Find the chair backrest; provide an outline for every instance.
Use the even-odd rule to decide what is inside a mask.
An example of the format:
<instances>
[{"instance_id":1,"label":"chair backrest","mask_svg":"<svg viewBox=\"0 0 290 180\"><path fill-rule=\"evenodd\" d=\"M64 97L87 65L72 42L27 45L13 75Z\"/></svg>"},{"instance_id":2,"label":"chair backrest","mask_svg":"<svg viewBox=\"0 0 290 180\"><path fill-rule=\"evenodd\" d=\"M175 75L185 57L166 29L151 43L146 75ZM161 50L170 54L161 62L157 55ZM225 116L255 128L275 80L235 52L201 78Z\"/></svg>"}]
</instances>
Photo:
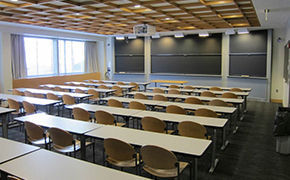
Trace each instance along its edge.
<instances>
[{"instance_id":1,"label":"chair backrest","mask_svg":"<svg viewBox=\"0 0 290 180\"><path fill-rule=\"evenodd\" d=\"M65 94L62 96L63 101L65 105L71 105L75 104L75 98L72 97L72 96Z\"/></svg>"},{"instance_id":2,"label":"chair backrest","mask_svg":"<svg viewBox=\"0 0 290 180\"><path fill-rule=\"evenodd\" d=\"M108 102L108 106L113 107L118 107L123 108L123 106L124 108L123 103L116 99L109 99Z\"/></svg>"},{"instance_id":3,"label":"chair backrest","mask_svg":"<svg viewBox=\"0 0 290 180\"><path fill-rule=\"evenodd\" d=\"M155 117L147 116L146 116L141 119L142 128L146 131L158 132L163 133L165 130L166 126L165 122Z\"/></svg>"},{"instance_id":4,"label":"chair backrest","mask_svg":"<svg viewBox=\"0 0 290 180\"><path fill-rule=\"evenodd\" d=\"M196 116L213 117L218 117L217 114L217 113L210 109L204 108L200 108L196 110L195 113Z\"/></svg>"},{"instance_id":5,"label":"chair backrest","mask_svg":"<svg viewBox=\"0 0 290 180\"><path fill-rule=\"evenodd\" d=\"M26 133L29 139L34 141L39 140L43 138L44 138L44 133L45 133L43 128L38 125L28 121L25 121L24 124L24 128L25 126Z\"/></svg>"},{"instance_id":6,"label":"chair backrest","mask_svg":"<svg viewBox=\"0 0 290 180\"><path fill-rule=\"evenodd\" d=\"M134 99L147 99L149 98L145 95L141 93L137 93L134 95Z\"/></svg>"},{"instance_id":7,"label":"chair backrest","mask_svg":"<svg viewBox=\"0 0 290 180\"><path fill-rule=\"evenodd\" d=\"M176 168L177 159L175 155L170 151L164 148L154 145L145 145L141 147L140 151L142 158L142 159L146 166L148 166L157 169L172 169Z\"/></svg>"},{"instance_id":8,"label":"chair backrest","mask_svg":"<svg viewBox=\"0 0 290 180\"><path fill-rule=\"evenodd\" d=\"M16 110L18 113L20 108L20 103L17 101L13 99L8 98L8 100L7 98L9 108L13 109L17 109Z\"/></svg>"},{"instance_id":9,"label":"chair backrest","mask_svg":"<svg viewBox=\"0 0 290 180\"><path fill-rule=\"evenodd\" d=\"M14 176L9 176L11 175L7 176L7 180L23 180Z\"/></svg>"},{"instance_id":10,"label":"chair backrest","mask_svg":"<svg viewBox=\"0 0 290 180\"><path fill-rule=\"evenodd\" d=\"M221 91L223 90L219 87L217 87L213 86L215 87L210 87L209 90L214 91Z\"/></svg>"},{"instance_id":11,"label":"chair backrest","mask_svg":"<svg viewBox=\"0 0 290 180\"><path fill-rule=\"evenodd\" d=\"M31 92L26 90L25 93L24 91L25 96L30 97L36 97L34 96L36 95Z\"/></svg>"},{"instance_id":12,"label":"chair backrest","mask_svg":"<svg viewBox=\"0 0 290 180\"><path fill-rule=\"evenodd\" d=\"M86 121L90 121L90 113L88 111L78 107L74 107L73 110L73 115L74 119L79 120Z\"/></svg>"},{"instance_id":13,"label":"chair backrest","mask_svg":"<svg viewBox=\"0 0 290 180\"><path fill-rule=\"evenodd\" d=\"M178 131L181 136L191 137L196 138L206 139L206 135L207 131L205 127L202 125L198 123L190 121L183 121L178 124Z\"/></svg>"},{"instance_id":14,"label":"chair backrest","mask_svg":"<svg viewBox=\"0 0 290 180\"><path fill-rule=\"evenodd\" d=\"M120 81L119 81L115 84L120 85L125 85L125 83Z\"/></svg>"},{"instance_id":15,"label":"chair backrest","mask_svg":"<svg viewBox=\"0 0 290 180\"><path fill-rule=\"evenodd\" d=\"M50 86L44 85L42 88L46 90L51 90L53 88L48 87Z\"/></svg>"},{"instance_id":16,"label":"chair backrest","mask_svg":"<svg viewBox=\"0 0 290 180\"><path fill-rule=\"evenodd\" d=\"M203 91L201 94L201 96L210 97L216 97L216 96L213 92L207 91Z\"/></svg>"},{"instance_id":17,"label":"chair backrest","mask_svg":"<svg viewBox=\"0 0 290 180\"><path fill-rule=\"evenodd\" d=\"M243 90L239 88L231 88L230 91L233 92L243 92Z\"/></svg>"},{"instance_id":18,"label":"chair backrest","mask_svg":"<svg viewBox=\"0 0 290 180\"><path fill-rule=\"evenodd\" d=\"M146 106L142 103L137 101L131 101L129 104L129 109L135 109L142 110L146 110Z\"/></svg>"},{"instance_id":19,"label":"chair backrest","mask_svg":"<svg viewBox=\"0 0 290 180\"><path fill-rule=\"evenodd\" d=\"M209 104L209 105L216 106L222 106L227 107L228 105L226 102L220 99L214 99L210 101Z\"/></svg>"},{"instance_id":20,"label":"chair backrest","mask_svg":"<svg viewBox=\"0 0 290 180\"><path fill-rule=\"evenodd\" d=\"M75 93L80 93L85 94L85 91L81 89L77 88L75 89Z\"/></svg>"},{"instance_id":21,"label":"chair backrest","mask_svg":"<svg viewBox=\"0 0 290 180\"><path fill-rule=\"evenodd\" d=\"M118 95L122 95L123 93L123 89L119 86L115 85L111 87L113 88L111 89L116 89L116 91L114 93Z\"/></svg>"},{"instance_id":22,"label":"chair backrest","mask_svg":"<svg viewBox=\"0 0 290 180\"><path fill-rule=\"evenodd\" d=\"M168 94L181 94L180 90L176 89L170 89L168 92Z\"/></svg>"},{"instance_id":23,"label":"chair backrest","mask_svg":"<svg viewBox=\"0 0 290 180\"><path fill-rule=\"evenodd\" d=\"M121 161L128 161L133 159L135 152L132 146L129 144L125 142L118 139L112 138L106 138L103 143L104 143L104 146L105 152L108 156L114 160Z\"/></svg>"},{"instance_id":24,"label":"chair backrest","mask_svg":"<svg viewBox=\"0 0 290 180\"><path fill-rule=\"evenodd\" d=\"M97 123L109 125L113 125L115 124L115 120L113 115L111 113L101 110L99 110L95 112L95 116Z\"/></svg>"},{"instance_id":25,"label":"chair backrest","mask_svg":"<svg viewBox=\"0 0 290 180\"><path fill-rule=\"evenodd\" d=\"M26 115L33 114L36 112L36 109L34 105L26 101L23 101L22 103L26 113Z\"/></svg>"},{"instance_id":26,"label":"chair backrest","mask_svg":"<svg viewBox=\"0 0 290 180\"><path fill-rule=\"evenodd\" d=\"M185 85L183 89L197 89L195 87L188 85L186 85L186 87Z\"/></svg>"},{"instance_id":27,"label":"chair backrest","mask_svg":"<svg viewBox=\"0 0 290 180\"><path fill-rule=\"evenodd\" d=\"M167 105L166 112L167 113L182 114L186 114L186 110L185 112L184 108L181 107L176 105L169 105L168 107Z\"/></svg>"},{"instance_id":28,"label":"chair backrest","mask_svg":"<svg viewBox=\"0 0 290 180\"><path fill-rule=\"evenodd\" d=\"M96 82L92 79L88 80L88 83L94 83Z\"/></svg>"},{"instance_id":29,"label":"chair backrest","mask_svg":"<svg viewBox=\"0 0 290 180\"><path fill-rule=\"evenodd\" d=\"M159 88L154 88L153 91L153 93L165 93L165 91L163 89Z\"/></svg>"},{"instance_id":30,"label":"chair backrest","mask_svg":"<svg viewBox=\"0 0 290 180\"><path fill-rule=\"evenodd\" d=\"M60 87L56 86L56 88L55 86L53 90L56 91L65 91Z\"/></svg>"},{"instance_id":31,"label":"chair backrest","mask_svg":"<svg viewBox=\"0 0 290 180\"><path fill-rule=\"evenodd\" d=\"M101 85L97 87L100 89L109 89L109 87L103 84L102 83Z\"/></svg>"},{"instance_id":32,"label":"chair backrest","mask_svg":"<svg viewBox=\"0 0 290 180\"><path fill-rule=\"evenodd\" d=\"M185 99L185 103L194 104L203 104L203 102L199 99L195 97L189 97Z\"/></svg>"},{"instance_id":33,"label":"chair backrest","mask_svg":"<svg viewBox=\"0 0 290 180\"><path fill-rule=\"evenodd\" d=\"M64 147L69 146L73 144L73 136L68 132L64 130L54 127L50 128L49 127L48 131L52 141L54 144L55 145L60 147Z\"/></svg>"},{"instance_id":34,"label":"chair backrest","mask_svg":"<svg viewBox=\"0 0 290 180\"><path fill-rule=\"evenodd\" d=\"M162 101L168 101L168 98L163 95L158 94L153 96L153 100Z\"/></svg>"},{"instance_id":35,"label":"chair backrest","mask_svg":"<svg viewBox=\"0 0 290 180\"><path fill-rule=\"evenodd\" d=\"M227 92L222 94L222 98L237 98L239 97L235 94L231 92Z\"/></svg>"},{"instance_id":36,"label":"chair backrest","mask_svg":"<svg viewBox=\"0 0 290 180\"><path fill-rule=\"evenodd\" d=\"M168 87L171 88L179 89L181 88L177 85L173 84Z\"/></svg>"},{"instance_id":37,"label":"chair backrest","mask_svg":"<svg viewBox=\"0 0 290 180\"><path fill-rule=\"evenodd\" d=\"M77 86L75 83L71 82L68 84L71 86Z\"/></svg>"},{"instance_id":38,"label":"chair backrest","mask_svg":"<svg viewBox=\"0 0 290 180\"><path fill-rule=\"evenodd\" d=\"M55 100L59 100L59 97L56 95L52 93L47 93L46 95L47 99Z\"/></svg>"},{"instance_id":39,"label":"chair backrest","mask_svg":"<svg viewBox=\"0 0 290 180\"><path fill-rule=\"evenodd\" d=\"M139 89L139 85L135 82L131 82L128 84L136 87L132 88L132 91L138 91Z\"/></svg>"},{"instance_id":40,"label":"chair backrest","mask_svg":"<svg viewBox=\"0 0 290 180\"><path fill-rule=\"evenodd\" d=\"M99 92L93 89L90 89L86 92L89 94L90 94L94 95L89 98L99 98Z\"/></svg>"},{"instance_id":41,"label":"chair backrest","mask_svg":"<svg viewBox=\"0 0 290 180\"><path fill-rule=\"evenodd\" d=\"M101 80L100 80L96 83L101 84L105 84L105 82Z\"/></svg>"},{"instance_id":42,"label":"chair backrest","mask_svg":"<svg viewBox=\"0 0 290 180\"><path fill-rule=\"evenodd\" d=\"M22 96L25 95L20 91L16 89L13 89L13 95L17 95Z\"/></svg>"}]
</instances>

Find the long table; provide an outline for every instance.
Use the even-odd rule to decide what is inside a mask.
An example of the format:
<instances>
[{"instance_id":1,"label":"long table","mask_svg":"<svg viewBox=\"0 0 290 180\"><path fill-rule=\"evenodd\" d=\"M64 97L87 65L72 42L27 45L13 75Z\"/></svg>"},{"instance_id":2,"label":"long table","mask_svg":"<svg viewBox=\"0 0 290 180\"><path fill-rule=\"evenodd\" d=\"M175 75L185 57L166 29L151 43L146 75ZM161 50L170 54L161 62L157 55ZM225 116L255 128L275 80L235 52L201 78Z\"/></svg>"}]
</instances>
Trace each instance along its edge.
<instances>
[{"instance_id":1,"label":"long table","mask_svg":"<svg viewBox=\"0 0 290 180\"><path fill-rule=\"evenodd\" d=\"M222 89L223 90L228 91L234 87L228 87L216 86L212 86L196 85L177 85L181 88L184 88L186 86L190 86L197 89L204 89L208 90L212 87L218 87ZM240 89L245 92L249 92L253 89L251 88L247 88L237 87ZM163 87L167 87L167 88L172 84L162 84L159 86Z\"/></svg>"},{"instance_id":2,"label":"long table","mask_svg":"<svg viewBox=\"0 0 290 180\"><path fill-rule=\"evenodd\" d=\"M8 162L0 165L0 169L2 173L1 178L6 179L7 174L14 175L23 179L34 180L82 180L80 179L87 180L95 179L98 180L111 180L115 179L122 180L144 180L148 178L146 178L120 171L105 167L95 164L79 160L78 159L66 156L53 152L42 149L31 153L15 159Z\"/></svg>"},{"instance_id":3,"label":"long table","mask_svg":"<svg viewBox=\"0 0 290 180\"><path fill-rule=\"evenodd\" d=\"M100 87L98 86L103 85L105 85L103 84L94 83L90 83L78 82L73 81L69 82L65 82L65 84L72 84L70 83L77 85L84 84L88 86ZM130 90L136 86L134 85L117 85L109 84L104 84L107 86L107 87L112 88L114 86L118 86L123 89L126 89L128 91L132 91Z\"/></svg>"},{"instance_id":4,"label":"long table","mask_svg":"<svg viewBox=\"0 0 290 180\"><path fill-rule=\"evenodd\" d=\"M148 84L149 86L150 82L134 82L136 83L140 86L144 86L144 91L146 91L147 87ZM110 80L101 80L102 81L109 84L118 84L116 83L120 81L118 81ZM96 83L100 80L96 80L91 79L89 80L84 80L84 82L92 81ZM128 85L131 83L127 81L121 81L122 82L127 85Z\"/></svg>"},{"instance_id":5,"label":"long table","mask_svg":"<svg viewBox=\"0 0 290 180\"><path fill-rule=\"evenodd\" d=\"M86 155L85 138L84 134L95 129L97 129L103 126L103 125L93 123L89 122L80 121L78 120L61 117L43 114L32 114L34 115L29 115L15 118L16 121L25 122L25 121L29 121L36 124L46 128L57 127L59 128L67 131L74 134L80 135L81 139L81 158L85 160L86 159Z\"/></svg>"},{"instance_id":6,"label":"long table","mask_svg":"<svg viewBox=\"0 0 290 180\"><path fill-rule=\"evenodd\" d=\"M189 81L185 81L173 80L152 80L149 82L154 83L155 83L155 87L157 87L157 83L166 83L181 84L182 85L188 82Z\"/></svg>"},{"instance_id":7,"label":"long table","mask_svg":"<svg viewBox=\"0 0 290 180\"><path fill-rule=\"evenodd\" d=\"M3 137L7 138L8 136L8 120L7 115L12 112L14 112L17 110L13 109L0 107L0 114L2 121L2 137Z\"/></svg>"},{"instance_id":8,"label":"long table","mask_svg":"<svg viewBox=\"0 0 290 180\"><path fill-rule=\"evenodd\" d=\"M176 89L178 90L182 93L184 94L185 93L189 93L189 94L193 93L193 89ZM169 92L167 91L174 89L172 88L159 88L165 91L165 92ZM153 91L156 87L151 87L149 88L146 89L149 90Z\"/></svg>"},{"instance_id":9,"label":"long table","mask_svg":"<svg viewBox=\"0 0 290 180\"><path fill-rule=\"evenodd\" d=\"M209 147L213 141L208 140L184 137L152 132L136 130L137 129L124 128L113 126L105 126L98 129L87 133L84 135L91 137L101 139L109 138L110 137L119 139L129 143L135 146L151 145L155 145L160 146L174 152L183 154L191 156L195 158L194 163L194 179L197 179L197 158L201 157Z\"/></svg>"}]
</instances>

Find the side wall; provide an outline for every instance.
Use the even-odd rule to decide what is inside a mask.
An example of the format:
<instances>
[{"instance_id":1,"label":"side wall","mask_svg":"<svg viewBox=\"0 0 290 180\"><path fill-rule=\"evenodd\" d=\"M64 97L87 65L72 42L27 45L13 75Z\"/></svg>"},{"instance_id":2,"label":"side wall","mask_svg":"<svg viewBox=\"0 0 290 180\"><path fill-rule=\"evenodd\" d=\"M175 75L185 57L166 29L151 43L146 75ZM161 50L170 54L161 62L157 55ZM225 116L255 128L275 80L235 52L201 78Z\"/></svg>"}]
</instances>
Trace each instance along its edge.
<instances>
[{"instance_id":1,"label":"side wall","mask_svg":"<svg viewBox=\"0 0 290 180\"><path fill-rule=\"evenodd\" d=\"M290 98L289 91L290 86L289 82L287 83L284 82L283 85L283 106L288 107L289 107L289 101L290 103L289 98ZM289 18L285 31L286 31L285 40L284 46L289 40L290 42L290 18ZM282 72L282 69L281 70Z\"/></svg>"}]
</instances>

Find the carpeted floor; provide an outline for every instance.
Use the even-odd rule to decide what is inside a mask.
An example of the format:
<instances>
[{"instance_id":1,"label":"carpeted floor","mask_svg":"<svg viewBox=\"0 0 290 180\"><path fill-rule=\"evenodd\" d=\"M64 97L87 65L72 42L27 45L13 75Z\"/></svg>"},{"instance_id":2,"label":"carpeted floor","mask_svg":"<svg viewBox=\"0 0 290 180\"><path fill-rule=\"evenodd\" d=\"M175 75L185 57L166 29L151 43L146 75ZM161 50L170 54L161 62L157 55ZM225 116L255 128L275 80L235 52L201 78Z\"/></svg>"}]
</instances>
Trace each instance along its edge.
<instances>
[{"instance_id":1,"label":"carpeted floor","mask_svg":"<svg viewBox=\"0 0 290 180\"><path fill-rule=\"evenodd\" d=\"M273 127L275 112L279 105L279 104L261 102L249 101L248 106L248 110L243 121L238 121L239 129L236 134L229 134L227 139L231 142L224 151L217 150L217 158L219 158L219 163L214 173L207 173L205 169L210 164L209 160L210 154L198 160L198 180L237 180L241 179L246 180L286 180L290 179L290 155L283 155L276 152L276 140L273 136ZM17 141L24 142L24 133L20 132L18 128L14 129L9 129L9 138ZM96 140L96 156L97 164L102 164L102 140ZM187 168L181 175L180 179L185 180L189 179L189 169ZM87 149L87 159L92 159L92 149ZM186 157L178 155L179 160L184 160L188 158ZM149 177L151 176L147 173L142 171L142 176ZM128 172L134 173L134 169L124 169ZM0 131L2 134L2 128ZM208 161L206 165L205 161Z\"/></svg>"}]
</instances>

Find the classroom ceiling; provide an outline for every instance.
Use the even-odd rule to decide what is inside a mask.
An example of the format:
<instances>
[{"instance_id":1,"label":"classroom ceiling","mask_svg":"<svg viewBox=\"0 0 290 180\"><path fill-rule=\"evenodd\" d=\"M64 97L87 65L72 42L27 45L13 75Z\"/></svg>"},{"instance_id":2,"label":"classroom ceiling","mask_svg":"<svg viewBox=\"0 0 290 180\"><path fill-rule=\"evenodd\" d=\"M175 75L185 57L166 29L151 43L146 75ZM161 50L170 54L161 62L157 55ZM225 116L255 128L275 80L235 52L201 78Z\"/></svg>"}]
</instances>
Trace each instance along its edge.
<instances>
[{"instance_id":1,"label":"classroom ceiling","mask_svg":"<svg viewBox=\"0 0 290 180\"><path fill-rule=\"evenodd\" d=\"M213 29L242 28L240 27L260 27L261 25L253 4L251 0L166 0L71 0L0 0L0 21L27 24L46 27L63 29L80 31L107 35L118 34L133 34L133 25L144 24L148 24L156 27L157 32L179 31L188 30ZM260 7L265 0L260 0ZM259 0L252 0L257 2Z\"/></svg>"}]
</instances>

